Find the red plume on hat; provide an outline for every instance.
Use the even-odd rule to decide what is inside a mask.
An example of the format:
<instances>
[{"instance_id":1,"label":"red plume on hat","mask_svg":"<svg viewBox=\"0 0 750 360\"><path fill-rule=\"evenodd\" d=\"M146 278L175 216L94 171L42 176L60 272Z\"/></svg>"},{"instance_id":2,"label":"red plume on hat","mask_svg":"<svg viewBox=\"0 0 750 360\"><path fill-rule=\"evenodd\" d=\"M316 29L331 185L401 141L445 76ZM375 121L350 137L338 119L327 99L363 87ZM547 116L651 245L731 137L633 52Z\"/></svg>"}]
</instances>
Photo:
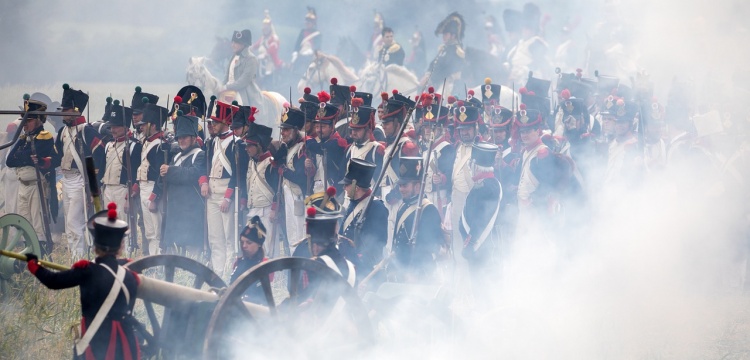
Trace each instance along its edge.
<instances>
[{"instance_id":1,"label":"red plume on hat","mask_svg":"<svg viewBox=\"0 0 750 360\"><path fill-rule=\"evenodd\" d=\"M331 97L326 91L322 91L318 93L317 96L320 102L324 103L330 101ZM332 80L335 79L334 77Z\"/></svg>"},{"instance_id":2,"label":"red plume on hat","mask_svg":"<svg viewBox=\"0 0 750 360\"><path fill-rule=\"evenodd\" d=\"M255 107L251 107L250 109L250 113L248 118L248 122L252 122L251 123L255 121L255 114L258 113L258 109Z\"/></svg>"},{"instance_id":3,"label":"red plume on hat","mask_svg":"<svg viewBox=\"0 0 750 360\"><path fill-rule=\"evenodd\" d=\"M528 94L528 91L526 87L522 87L519 89L519 93L523 95Z\"/></svg>"},{"instance_id":4,"label":"red plume on hat","mask_svg":"<svg viewBox=\"0 0 750 360\"><path fill-rule=\"evenodd\" d=\"M174 97L174 103L177 104L182 104L182 97L178 95Z\"/></svg>"},{"instance_id":5,"label":"red plume on hat","mask_svg":"<svg viewBox=\"0 0 750 360\"><path fill-rule=\"evenodd\" d=\"M451 95L447 98L447 101L450 106L451 105L455 103L457 99L456 98L455 96Z\"/></svg>"},{"instance_id":6,"label":"red plume on hat","mask_svg":"<svg viewBox=\"0 0 750 360\"><path fill-rule=\"evenodd\" d=\"M116 210L117 206L115 202L110 202L107 207L108 209L107 216L109 221L116 221L117 219L117 212Z\"/></svg>"},{"instance_id":7,"label":"red plume on hat","mask_svg":"<svg viewBox=\"0 0 750 360\"><path fill-rule=\"evenodd\" d=\"M306 94L310 94L311 92L311 88L309 87L305 87L304 89L304 93Z\"/></svg>"},{"instance_id":8,"label":"red plume on hat","mask_svg":"<svg viewBox=\"0 0 750 360\"><path fill-rule=\"evenodd\" d=\"M331 84L333 85L337 85L338 83L338 79L336 77L332 77L330 80Z\"/></svg>"},{"instance_id":9,"label":"red plume on hat","mask_svg":"<svg viewBox=\"0 0 750 360\"><path fill-rule=\"evenodd\" d=\"M356 97L351 100L351 106L355 108L357 108L363 105L364 104L364 100L361 98Z\"/></svg>"},{"instance_id":10,"label":"red plume on hat","mask_svg":"<svg viewBox=\"0 0 750 360\"><path fill-rule=\"evenodd\" d=\"M569 100L571 96L571 94L570 90L566 88L567 89L563 89L560 94L561 97L566 100Z\"/></svg>"},{"instance_id":11,"label":"red plume on hat","mask_svg":"<svg viewBox=\"0 0 750 360\"><path fill-rule=\"evenodd\" d=\"M388 93L385 92L381 92L381 98L383 101L387 101L389 97Z\"/></svg>"},{"instance_id":12,"label":"red plume on hat","mask_svg":"<svg viewBox=\"0 0 750 360\"><path fill-rule=\"evenodd\" d=\"M356 89L357 89L355 85L351 85L349 88L350 92L354 93L355 91L356 93Z\"/></svg>"},{"instance_id":13,"label":"red plume on hat","mask_svg":"<svg viewBox=\"0 0 750 360\"><path fill-rule=\"evenodd\" d=\"M396 89L393 89L392 92L393 95L396 95L400 92Z\"/></svg>"},{"instance_id":14,"label":"red plume on hat","mask_svg":"<svg viewBox=\"0 0 750 360\"><path fill-rule=\"evenodd\" d=\"M308 207L306 213L307 213L307 217L312 218L314 218L316 215L317 210L313 207Z\"/></svg>"}]
</instances>

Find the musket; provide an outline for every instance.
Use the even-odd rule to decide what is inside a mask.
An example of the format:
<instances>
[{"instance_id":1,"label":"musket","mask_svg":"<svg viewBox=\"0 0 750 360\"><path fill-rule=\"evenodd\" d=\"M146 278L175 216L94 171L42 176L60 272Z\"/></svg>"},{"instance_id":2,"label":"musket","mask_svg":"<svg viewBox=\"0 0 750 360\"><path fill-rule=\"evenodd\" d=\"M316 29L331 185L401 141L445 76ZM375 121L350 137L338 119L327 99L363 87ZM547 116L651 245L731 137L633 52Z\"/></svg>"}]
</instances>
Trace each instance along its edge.
<instances>
[{"instance_id":1,"label":"musket","mask_svg":"<svg viewBox=\"0 0 750 360\"><path fill-rule=\"evenodd\" d=\"M374 189L378 189L384 178L387 169L392 161L398 146L394 145L389 152L381 168L381 171L376 181L371 188ZM359 234L361 231L367 214L371 206L373 196L369 196L363 201L367 201L365 206L355 225L356 241L360 238ZM413 114L416 104L414 106L409 108L397 135L395 141L398 141L402 137ZM418 93L419 94L423 93L431 77L432 73L430 72L425 84Z\"/></svg>"},{"instance_id":2,"label":"musket","mask_svg":"<svg viewBox=\"0 0 750 360\"><path fill-rule=\"evenodd\" d=\"M128 206L127 217L128 215L128 223L130 230L129 235L130 247L129 251L134 251L138 248L137 239L135 228L137 224L133 210L131 193L132 185L132 169L130 147L131 142L130 138L126 132L125 146L123 153L125 158L126 172L127 177L126 181L127 191L126 199ZM123 108L122 123L124 127L126 123L124 107L124 100L122 100ZM129 133L129 125L127 128Z\"/></svg>"},{"instance_id":3,"label":"musket","mask_svg":"<svg viewBox=\"0 0 750 360\"><path fill-rule=\"evenodd\" d=\"M41 259L37 261L39 265L52 269L62 271L68 270L71 268L66 266L48 261L42 260ZM28 261L28 259L25 255L18 253L13 252L0 249L0 255L16 259L22 261Z\"/></svg>"},{"instance_id":4,"label":"musket","mask_svg":"<svg viewBox=\"0 0 750 360\"><path fill-rule=\"evenodd\" d=\"M21 115L23 116L21 124L17 128L12 139L8 142L0 145L0 150L13 146L20 136L23 130L23 126L26 122L27 116L32 115L64 116L79 116L82 114L79 112L57 112L35 111L11 110L0 110L0 115Z\"/></svg>"},{"instance_id":5,"label":"musket","mask_svg":"<svg viewBox=\"0 0 750 360\"><path fill-rule=\"evenodd\" d=\"M168 193L167 190L168 184L166 180L166 177L162 176L161 178L162 188L161 224L160 239L160 248L166 249L166 244L165 240L166 236L167 212ZM162 146L161 150L163 154L164 164L169 166L170 149L171 145L167 143L167 146ZM155 253L150 255L156 255ZM166 143L163 142L162 145Z\"/></svg>"},{"instance_id":6,"label":"musket","mask_svg":"<svg viewBox=\"0 0 750 360\"><path fill-rule=\"evenodd\" d=\"M84 161L80 165L84 169L78 169L82 176L84 184L81 190L84 202L83 207L84 215L84 219L88 219L89 205L89 194L86 192L91 188L89 175L83 176L88 173L89 164ZM81 133L76 126L76 133L73 139L74 145L75 145L73 150L77 152L79 159L85 159L85 150L84 146L85 140L85 132ZM90 233L87 231L83 231L83 238L89 250L93 245ZM89 120L88 116L90 116L90 107L87 107L87 126L91 126ZM95 175L94 182L98 184L98 180ZM87 256L91 252L87 251ZM71 129L67 126L67 130ZM96 168L93 165L92 168ZM70 132L68 132L69 136Z\"/></svg>"},{"instance_id":7,"label":"musket","mask_svg":"<svg viewBox=\"0 0 750 360\"><path fill-rule=\"evenodd\" d=\"M425 170L422 175L419 197L417 199L417 209L412 226L411 233L409 239L409 245L413 248L416 242L416 237L418 233L418 225L424 209L422 203L425 193L425 182L427 179L427 171ZM429 165L432 157L432 152L431 150L434 144L435 138L435 132L434 129L431 133L431 138L430 143L425 161ZM439 120L442 106L442 101L443 97L441 95L438 105L438 110L436 119L436 123ZM445 85L447 78L444 80L442 92L445 90Z\"/></svg>"},{"instance_id":8,"label":"musket","mask_svg":"<svg viewBox=\"0 0 750 360\"><path fill-rule=\"evenodd\" d=\"M241 248L240 242L240 238L238 229L239 225L239 178L240 180L239 171L239 152L236 141L237 141L235 135L232 133L233 139L232 143L234 155L235 169L232 175L236 178L235 185L233 193L234 195L234 232L235 238L234 245L235 255L238 256Z\"/></svg>"},{"instance_id":9,"label":"musket","mask_svg":"<svg viewBox=\"0 0 750 360\"><path fill-rule=\"evenodd\" d=\"M210 259L209 253L210 251L210 246L208 236L208 218L207 199L204 199L204 215L203 219L204 223L203 230L204 228L203 245L203 253L206 261ZM210 100L207 112L203 117L204 127L204 145L206 148L206 156L208 153L208 135L210 133L207 127L208 117L212 114L217 98L214 94L210 98ZM210 170L211 164L207 157L206 166L206 175L208 176L210 174Z\"/></svg>"},{"instance_id":10,"label":"musket","mask_svg":"<svg viewBox=\"0 0 750 360\"><path fill-rule=\"evenodd\" d=\"M52 239L50 227L50 213L49 204L46 199L43 178L44 178L39 167L38 161L42 159L37 158L37 160L34 164L36 179L36 184L40 202L43 222L43 228L46 239L46 246L45 250L47 251L49 256L51 256L52 248ZM31 155L37 157L37 153L35 145L35 141L33 137L30 137ZM53 183L49 185L55 186Z\"/></svg>"}]
</instances>

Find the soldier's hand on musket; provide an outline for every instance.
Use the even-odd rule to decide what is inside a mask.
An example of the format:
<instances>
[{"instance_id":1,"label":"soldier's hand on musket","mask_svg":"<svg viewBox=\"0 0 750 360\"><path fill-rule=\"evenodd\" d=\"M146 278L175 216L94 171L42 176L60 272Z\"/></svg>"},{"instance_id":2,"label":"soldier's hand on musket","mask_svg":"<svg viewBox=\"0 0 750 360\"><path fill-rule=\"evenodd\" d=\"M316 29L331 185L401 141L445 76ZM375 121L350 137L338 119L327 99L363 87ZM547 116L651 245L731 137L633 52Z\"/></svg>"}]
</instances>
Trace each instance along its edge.
<instances>
[{"instance_id":1,"label":"soldier's hand on musket","mask_svg":"<svg viewBox=\"0 0 750 360\"><path fill-rule=\"evenodd\" d=\"M205 197L203 198L208 198L209 194L210 194L209 189L208 183L202 183L201 186L201 196Z\"/></svg>"},{"instance_id":2,"label":"soldier's hand on musket","mask_svg":"<svg viewBox=\"0 0 750 360\"><path fill-rule=\"evenodd\" d=\"M36 155L31 155L32 163L33 161L34 165L38 165L38 159Z\"/></svg>"},{"instance_id":3,"label":"soldier's hand on musket","mask_svg":"<svg viewBox=\"0 0 750 360\"><path fill-rule=\"evenodd\" d=\"M149 201L148 210L152 213L156 213L158 210L158 204L155 199L154 201Z\"/></svg>"},{"instance_id":4,"label":"soldier's hand on musket","mask_svg":"<svg viewBox=\"0 0 750 360\"><path fill-rule=\"evenodd\" d=\"M123 210L126 214L128 212L129 208L129 198L126 198L125 202L124 203Z\"/></svg>"},{"instance_id":5,"label":"soldier's hand on musket","mask_svg":"<svg viewBox=\"0 0 750 360\"><path fill-rule=\"evenodd\" d=\"M223 199L220 206L220 211L223 213L225 213L229 211L230 210L232 201L231 198L223 198Z\"/></svg>"},{"instance_id":6,"label":"soldier's hand on musket","mask_svg":"<svg viewBox=\"0 0 750 360\"><path fill-rule=\"evenodd\" d=\"M169 165L163 164L162 166L161 164L159 171L160 169L160 176L166 176L166 173L167 175L169 169Z\"/></svg>"},{"instance_id":7,"label":"soldier's hand on musket","mask_svg":"<svg viewBox=\"0 0 750 360\"><path fill-rule=\"evenodd\" d=\"M433 184L441 184L442 182L442 176L439 174L433 174L432 176L432 180Z\"/></svg>"},{"instance_id":8,"label":"soldier's hand on musket","mask_svg":"<svg viewBox=\"0 0 750 360\"><path fill-rule=\"evenodd\" d=\"M139 185L136 183L134 183L131 188L130 191L130 198L135 197L139 195Z\"/></svg>"}]
</instances>

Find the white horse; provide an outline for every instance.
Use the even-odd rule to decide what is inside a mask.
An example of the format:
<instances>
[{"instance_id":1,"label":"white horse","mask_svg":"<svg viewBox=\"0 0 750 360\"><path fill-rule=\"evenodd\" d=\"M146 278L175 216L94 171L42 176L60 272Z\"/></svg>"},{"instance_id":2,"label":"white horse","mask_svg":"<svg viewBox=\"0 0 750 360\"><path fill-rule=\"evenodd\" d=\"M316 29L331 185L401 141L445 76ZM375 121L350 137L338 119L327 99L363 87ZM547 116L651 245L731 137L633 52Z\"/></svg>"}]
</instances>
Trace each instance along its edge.
<instances>
[{"instance_id":1,"label":"white horse","mask_svg":"<svg viewBox=\"0 0 750 360\"><path fill-rule=\"evenodd\" d=\"M233 91L226 91L219 93L218 90L223 83L212 75L205 65L205 57L191 57L189 63L187 70L186 81L190 84L202 89L206 96L216 95L219 100L229 102L236 100L241 104L248 103L257 108L258 112L255 116L255 122L259 124L267 126L273 129L273 138L277 138L279 133L278 128L282 114L284 110L283 104L287 101L282 95L276 92L266 91L262 91L254 81L247 89L249 99L242 99Z\"/></svg>"},{"instance_id":2,"label":"white horse","mask_svg":"<svg viewBox=\"0 0 750 360\"><path fill-rule=\"evenodd\" d=\"M338 57L317 51L314 59L309 66L305 74L298 82L298 89L299 93L303 92L305 87L310 87L314 93L318 92L315 90L327 90L330 84L330 79L336 77L340 85L351 85L356 83L359 79L357 75L341 61Z\"/></svg>"},{"instance_id":3,"label":"white horse","mask_svg":"<svg viewBox=\"0 0 750 360\"><path fill-rule=\"evenodd\" d=\"M397 89L405 96L415 95L419 90L419 80L415 74L403 66L392 64L385 66L377 62L370 62L359 72L359 82L357 85L358 90L378 95L382 92L386 92L390 93L393 89Z\"/></svg>"}]
</instances>

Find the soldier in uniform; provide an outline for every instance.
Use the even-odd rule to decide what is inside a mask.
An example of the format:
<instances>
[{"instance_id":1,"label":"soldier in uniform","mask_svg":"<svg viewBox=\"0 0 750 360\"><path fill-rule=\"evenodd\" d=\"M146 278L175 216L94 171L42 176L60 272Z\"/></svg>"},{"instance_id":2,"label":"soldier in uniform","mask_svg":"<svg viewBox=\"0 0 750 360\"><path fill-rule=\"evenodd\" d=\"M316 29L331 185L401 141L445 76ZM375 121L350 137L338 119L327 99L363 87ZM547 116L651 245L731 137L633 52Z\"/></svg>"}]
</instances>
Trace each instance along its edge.
<instances>
[{"instance_id":1,"label":"soldier in uniform","mask_svg":"<svg viewBox=\"0 0 750 360\"><path fill-rule=\"evenodd\" d=\"M281 129L282 142L274 157L278 165L282 168L280 171L283 177L282 182L284 201L284 210L286 225L286 232L288 240L301 238L304 219L304 195L307 189L308 175L313 176L305 170L305 162L307 158L305 150L305 142L300 132L304 126L305 116L304 112L296 108L288 108L287 112L282 116ZM272 221L277 217L274 213Z\"/></svg>"},{"instance_id":2,"label":"soldier in uniform","mask_svg":"<svg viewBox=\"0 0 750 360\"><path fill-rule=\"evenodd\" d=\"M394 156L388 168L381 170L385 172L384 180L380 184L381 188L379 194L384 197L387 206L389 210L389 237L388 248L391 249L394 232L396 210L401 202L401 192L395 188L398 182L399 176L399 166L400 158L406 156L419 156L419 148L415 141L405 132L397 139L401 126L404 121L409 121L406 117L408 110L416 105L415 101L408 99L394 90L393 96L386 101L383 105L383 113L381 116L382 124L386 138L387 145L385 151L386 155L390 153L392 148L395 148Z\"/></svg>"},{"instance_id":3,"label":"soldier in uniform","mask_svg":"<svg viewBox=\"0 0 750 360\"><path fill-rule=\"evenodd\" d=\"M74 348L75 358L98 359L113 359L136 360L140 359L140 350L133 325L136 320L131 316L136 299L139 281L138 275L124 267L128 259L116 259L121 252L123 236L128 229L127 223L118 219L118 212L114 203L110 203L107 210L99 212L88 221L89 231L93 234L96 259L92 262L83 259L75 263L70 270L54 272L39 266L37 256L33 254L26 254L28 260L27 269L47 288L57 290L80 286L81 310L82 314L81 325L82 338L77 340ZM113 302L107 301L111 293L116 294Z\"/></svg>"},{"instance_id":4,"label":"soldier in uniform","mask_svg":"<svg viewBox=\"0 0 750 360\"><path fill-rule=\"evenodd\" d=\"M159 208L163 190L161 181L159 181L161 165L168 163L169 159L164 157L165 151L169 152L171 145L163 139L162 123L168 118L168 110L153 103L147 102L144 107L139 126L143 135L141 158L140 165L137 169L136 179L138 183L140 192L140 206L145 236L143 246L143 254L154 255L159 254L162 221L162 217Z\"/></svg>"},{"instance_id":5,"label":"soldier in uniform","mask_svg":"<svg viewBox=\"0 0 750 360\"><path fill-rule=\"evenodd\" d=\"M300 76L304 74L311 62L316 51L320 50L322 42L322 37L320 32L317 28L317 16L314 8L308 7L305 17L305 26L300 32L295 42L295 46L292 55L292 73Z\"/></svg>"},{"instance_id":6,"label":"soldier in uniform","mask_svg":"<svg viewBox=\"0 0 750 360\"><path fill-rule=\"evenodd\" d=\"M204 223L202 219L206 218L206 200L202 192L204 188L208 190L209 180L206 171L206 154L197 143L199 117L184 115L179 110L178 115L179 120L175 122L175 135L179 149L171 158L169 164L162 164L159 169L166 206L162 246L171 254L176 247L176 252L183 255L188 254L200 254L204 247Z\"/></svg>"},{"instance_id":7,"label":"soldier in uniform","mask_svg":"<svg viewBox=\"0 0 750 360\"><path fill-rule=\"evenodd\" d=\"M515 234L517 240L524 239L523 235L528 235L530 231L543 230L549 216L557 207L553 192L556 179L552 152L541 140L542 116L538 110L527 109L525 104L521 104L514 124L518 129L523 148L521 154L520 167L519 171L520 175L517 191L517 202L519 213Z\"/></svg>"},{"instance_id":8,"label":"soldier in uniform","mask_svg":"<svg viewBox=\"0 0 750 360\"><path fill-rule=\"evenodd\" d=\"M216 135L209 140L206 145L206 157L210 164L208 176L208 182L201 183L201 193L207 200L208 235L211 252L211 261L214 271L222 277L227 266L230 252L235 248L235 230L233 208L232 204L235 200L234 192L240 180L238 165L235 159L235 152L239 150L236 145L236 138L230 128L234 114L240 109L236 106L217 101L216 115L211 117L211 126Z\"/></svg>"},{"instance_id":9,"label":"soldier in uniform","mask_svg":"<svg viewBox=\"0 0 750 360\"><path fill-rule=\"evenodd\" d=\"M442 83L446 78L444 93L449 94L453 93L454 82L461 78L461 73L464 63L465 54L461 42L464 36L465 23L463 18L458 12L453 12L436 27L435 36L442 35L442 43L439 48L437 56L432 60L427 71L420 82L420 86L424 86L429 80L433 85Z\"/></svg>"},{"instance_id":10,"label":"soldier in uniform","mask_svg":"<svg viewBox=\"0 0 750 360\"><path fill-rule=\"evenodd\" d=\"M638 139L633 133L637 108L633 102L626 102L622 99L616 99L614 105L607 108L600 113L604 120L614 120L615 126L615 138L609 143L607 165L604 179L605 195L612 195L625 188L630 188L638 184L642 174L642 163L643 157L638 148ZM614 191L609 194L605 191Z\"/></svg>"},{"instance_id":11,"label":"soldier in uniform","mask_svg":"<svg viewBox=\"0 0 750 360\"><path fill-rule=\"evenodd\" d=\"M362 98L356 97L352 99L352 108L349 119L349 127L352 144L346 149L345 158L347 163L354 159L359 159L376 164L375 174L379 174L383 163L383 159L385 151L385 146L373 139L373 132L376 110L368 105L365 105L365 101Z\"/></svg>"},{"instance_id":12,"label":"soldier in uniform","mask_svg":"<svg viewBox=\"0 0 750 360\"><path fill-rule=\"evenodd\" d=\"M396 226L394 230L393 247L394 257L393 266L388 268L389 277L399 282L426 282L430 281L436 266L434 259L438 256L443 238L439 213L435 205L425 198L419 199L421 184L424 169L424 160L420 157L400 157L398 186L403 200L396 212ZM414 226L418 226L416 238L411 238L415 230ZM416 215L421 212L419 222L415 224Z\"/></svg>"},{"instance_id":13,"label":"soldier in uniform","mask_svg":"<svg viewBox=\"0 0 750 360\"><path fill-rule=\"evenodd\" d=\"M434 92L434 88L430 87L427 93L421 95L416 111L416 117L420 123L421 141L420 145L425 161L430 153L430 161L427 165L427 181L424 185L427 198L438 207L442 218L444 213L443 208L450 200L448 193L450 189L452 169L456 154L449 133L444 130L450 112L447 107L441 104L442 96Z\"/></svg>"},{"instance_id":14,"label":"soldier in uniform","mask_svg":"<svg viewBox=\"0 0 750 360\"><path fill-rule=\"evenodd\" d=\"M240 234L242 252L240 257L238 257L233 265L233 269L230 278L230 284L235 283L239 277L253 267L267 260L263 246L266 239L266 229L259 216L253 216ZM248 301L253 303L266 305L267 301L260 282L257 282L254 287L249 288L243 295L243 301Z\"/></svg>"},{"instance_id":15,"label":"soldier in uniform","mask_svg":"<svg viewBox=\"0 0 750 360\"><path fill-rule=\"evenodd\" d=\"M382 44L377 51L378 56L377 58L378 62L386 66L393 64L403 66L405 56L405 52L400 44L396 43L394 39L394 32L392 28L388 27L384 27L382 31Z\"/></svg>"},{"instance_id":16,"label":"soldier in uniform","mask_svg":"<svg viewBox=\"0 0 750 360\"><path fill-rule=\"evenodd\" d=\"M205 120L207 109L207 103L204 95L200 89L192 85L187 85L180 89L174 99L174 103L173 107L170 111L173 122L177 117L176 111L181 110L184 115L191 116L195 116L201 119ZM199 122L198 127L198 136L197 140L201 146L203 146L206 138L203 127Z\"/></svg>"},{"instance_id":17,"label":"soldier in uniform","mask_svg":"<svg viewBox=\"0 0 750 360\"><path fill-rule=\"evenodd\" d=\"M135 138L140 142L142 142L146 136L142 133L141 123L143 122L144 112L147 104L151 104L155 105L158 104L159 96L143 92L141 86L136 86L134 94L131 103L132 115L133 119L132 122L133 126L136 130Z\"/></svg>"},{"instance_id":18,"label":"soldier in uniform","mask_svg":"<svg viewBox=\"0 0 750 360\"><path fill-rule=\"evenodd\" d=\"M587 176L599 164L596 164L597 157L595 151L594 136L589 130L589 116L587 107L583 99L571 97L569 92L562 90L562 101L559 111L564 130L563 134L564 136L563 147L560 152L568 154L575 162L582 175Z\"/></svg>"},{"instance_id":19,"label":"soldier in uniform","mask_svg":"<svg viewBox=\"0 0 750 360\"><path fill-rule=\"evenodd\" d=\"M343 224L339 231L342 238L339 247L342 254L355 265L358 272L358 281L360 281L371 272L375 265L382 260L384 248L387 242L388 211L383 202L378 198L372 198L372 180L376 167L374 163L358 159L352 159L348 164L346 176L340 181L344 186L349 202L345 215ZM360 230L357 228L360 221L362 222ZM370 201L369 210L364 212Z\"/></svg>"},{"instance_id":20,"label":"soldier in uniform","mask_svg":"<svg viewBox=\"0 0 750 360\"><path fill-rule=\"evenodd\" d=\"M251 99L248 87L255 86L255 79L258 73L258 60L248 49L252 42L250 30L245 29L241 31L234 31L231 44L234 55L230 62L226 77L223 85L219 87L218 92L232 91L238 94L242 104L261 103L256 99ZM228 98L219 97L223 100L231 100ZM230 99L235 100L236 98Z\"/></svg>"},{"instance_id":21,"label":"soldier in uniform","mask_svg":"<svg viewBox=\"0 0 750 360\"><path fill-rule=\"evenodd\" d=\"M88 124L83 116L64 116L62 122L66 125L59 129L55 143L55 147L62 155L60 167L63 176L62 181L62 188L66 235L69 249L74 255L82 255L89 245L85 243L84 238L88 200L84 159L89 156L93 157L98 180L101 181L104 174L105 160L105 151L100 137L96 130ZM64 84L60 111L65 112L83 112L88 102L88 95L82 91L72 89L68 84Z\"/></svg>"},{"instance_id":22,"label":"soldier in uniform","mask_svg":"<svg viewBox=\"0 0 750 360\"><path fill-rule=\"evenodd\" d=\"M330 185L337 187L337 193L340 189L339 181L343 178L346 166L346 160L345 156L348 146L347 140L340 136L334 127L334 122L338 120L341 108L331 102L321 101L314 122L316 138L307 137L305 145L308 154L315 155L317 160L317 165L313 165L313 159L309 158L305 159L307 167L314 166L319 170L315 177L320 179L321 186L316 180L316 185L315 190L326 188ZM320 96L326 92L321 92L318 97L320 100Z\"/></svg>"},{"instance_id":23,"label":"soldier in uniform","mask_svg":"<svg viewBox=\"0 0 750 360\"><path fill-rule=\"evenodd\" d=\"M279 179L277 168L273 164L273 158L268 148L271 143L272 129L262 125L251 122L250 129L244 139L245 149L249 158L247 173L247 197L248 219L258 216L262 223L271 223L271 212L277 210L278 206L277 192ZM275 242L275 235L268 245L268 256L275 257L278 252L278 246Z\"/></svg>"},{"instance_id":24,"label":"soldier in uniform","mask_svg":"<svg viewBox=\"0 0 750 360\"><path fill-rule=\"evenodd\" d=\"M128 213L130 204L135 194L139 192L136 176L137 170L140 165L143 145L134 139L130 130L132 115L131 109L120 104L119 100L114 100L109 120L113 141L105 145L106 163L102 180L103 186L102 196L104 201L118 204L120 219L127 222L129 221Z\"/></svg>"},{"instance_id":25,"label":"soldier in uniform","mask_svg":"<svg viewBox=\"0 0 750 360\"><path fill-rule=\"evenodd\" d=\"M14 169L19 182L16 197L17 213L30 221L45 252L51 253L53 239L47 239L44 229L44 219L42 212L50 213L50 209L54 207L53 214L57 215L57 197L55 183L55 168L58 164L59 157L52 134L44 129L46 115L29 115L23 127L23 133L10 151L6 160L7 167ZM30 100L26 94L24 102L24 111L46 111L48 106L40 101ZM38 193L37 170L41 176L43 194Z\"/></svg>"},{"instance_id":26,"label":"soldier in uniform","mask_svg":"<svg viewBox=\"0 0 750 360\"><path fill-rule=\"evenodd\" d=\"M474 184L471 174L470 165L472 147L477 137L477 124L480 118L482 110L476 107L467 105L464 101L457 101L452 108L452 117L459 135L459 138L456 145L456 153L455 160L451 169L452 190L451 191L451 227L453 234L453 238L452 249L462 249L461 236L459 230L459 226L460 216L465 204L466 199ZM465 260L461 258L456 257L458 263L465 264Z\"/></svg>"},{"instance_id":27,"label":"soldier in uniform","mask_svg":"<svg viewBox=\"0 0 750 360\"><path fill-rule=\"evenodd\" d=\"M262 78L266 78L272 75L284 65L278 53L280 45L280 40L276 33L268 10L265 10L264 14L264 18L262 22L262 30L261 37L252 45L251 50L257 54L257 57L260 63L260 73Z\"/></svg>"},{"instance_id":28,"label":"soldier in uniform","mask_svg":"<svg viewBox=\"0 0 750 360\"><path fill-rule=\"evenodd\" d=\"M462 256L467 260L476 301L481 302L486 301L489 294L488 289L492 288L490 273L493 257L497 255L497 249L499 245L500 235L498 227L501 209L501 202L503 195L501 184L494 176L494 168L495 158L499 150L496 145L488 143L475 143L472 148L472 177L474 184L467 197L466 203L462 211L459 227L463 242Z\"/></svg>"}]
</instances>

